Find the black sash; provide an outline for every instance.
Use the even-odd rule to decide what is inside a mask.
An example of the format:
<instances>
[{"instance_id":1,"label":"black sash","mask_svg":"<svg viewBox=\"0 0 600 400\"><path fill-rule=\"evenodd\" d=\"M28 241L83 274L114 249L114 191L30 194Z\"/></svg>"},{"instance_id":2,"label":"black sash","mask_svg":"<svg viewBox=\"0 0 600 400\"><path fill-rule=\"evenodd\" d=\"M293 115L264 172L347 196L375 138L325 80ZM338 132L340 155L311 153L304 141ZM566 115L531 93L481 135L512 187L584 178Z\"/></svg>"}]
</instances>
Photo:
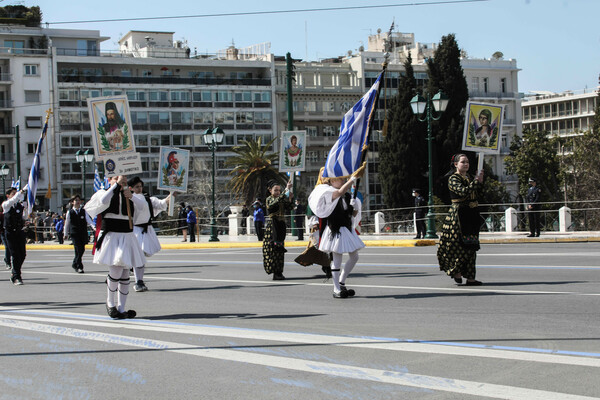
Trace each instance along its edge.
<instances>
[{"instance_id":1,"label":"black sash","mask_svg":"<svg viewBox=\"0 0 600 400\"><path fill-rule=\"evenodd\" d=\"M99 250L106 234L109 232L120 232L125 233L134 231L129 226L129 220L125 220L108 218L103 218L101 224L101 233L96 243L96 249Z\"/></svg>"}]
</instances>

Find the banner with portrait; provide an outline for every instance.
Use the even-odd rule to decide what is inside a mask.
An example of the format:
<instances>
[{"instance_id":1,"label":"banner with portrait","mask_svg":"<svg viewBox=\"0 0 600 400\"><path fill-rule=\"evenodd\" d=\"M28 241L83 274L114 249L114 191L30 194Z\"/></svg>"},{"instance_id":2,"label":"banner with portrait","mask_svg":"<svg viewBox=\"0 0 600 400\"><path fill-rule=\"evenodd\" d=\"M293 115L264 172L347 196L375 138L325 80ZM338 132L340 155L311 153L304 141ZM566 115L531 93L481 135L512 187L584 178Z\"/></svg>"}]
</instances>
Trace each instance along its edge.
<instances>
[{"instance_id":1,"label":"banner with portrait","mask_svg":"<svg viewBox=\"0 0 600 400\"><path fill-rule=\"evenodd\" d=\"M135 144L133 132L131 128L131 119L129 109L128 100L126 95L120 95L118 96L100 97L87 99L94 151L96 158L103 159L107 156L114 156L123 153L135 152Z\"/></svg>"},{"instance_id":2,"label":"banner with portrait","mask_svg":"<svg viewBox=\"0 0 600 400\"><path fill-rule=\"evenodd\" d=\"M289 172L304 171L305 169L306 131L283 131L281 135L281 140L279 164L279 172Z\"/></svg>"},{"instance_id":3,"label":"banner with portrait","mask_svg":"<svg viewBox=\"0 0 600 400\"><path fill-rule=\"evenodd\" d=\"M161 190L181 192L187 192L190 152L187 150L171 147L166 147L160 147L159 170L157 186L157 189Z\"/></svg>"},{"instance_id":4,"label":"banner with portrait","mask_svg":"<svg viewBox=\"0 0 600 400\"><path fill-rule=\"evenodd\" d=\"M465 128L464 129L462 150L478 152L478 153L497 154L500 150L500 146L504 109L504 105L498 104L487 104L468 101L467 103Z\"/></svg>"}]
</instances>

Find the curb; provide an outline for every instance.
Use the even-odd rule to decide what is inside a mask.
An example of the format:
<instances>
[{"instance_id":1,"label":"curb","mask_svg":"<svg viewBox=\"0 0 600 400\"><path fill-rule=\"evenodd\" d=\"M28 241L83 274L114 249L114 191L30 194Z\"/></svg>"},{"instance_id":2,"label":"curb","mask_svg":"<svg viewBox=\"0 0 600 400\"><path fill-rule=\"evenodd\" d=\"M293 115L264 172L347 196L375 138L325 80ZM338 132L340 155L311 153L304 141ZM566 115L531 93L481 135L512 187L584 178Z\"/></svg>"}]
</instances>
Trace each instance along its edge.
<instances>
[{"instance_id":1,"label":"curb","mask_svg":"<svg viewBox=\"0 0 600 400\"><path fill-rule=\"evenodd\" d=\"M486 238L480 239L480 244L520 244L543 243L591 243L600 242L600 236L591 236L589 237L552 237L530 238L498 238L494 239ZM167 243L161 244L162 249L217 249L240 248L262 248L262 242L221 242ZM364 240L366 247L411 247L434 246L439 242L439 239L392 239L388 240ZM69 244L53 244L49 245L43 244L30 244L26 245L26 250L72 250L73 246ZM308 243L307 241L286 241L286 247L306 247ZM93 246L88 243L85 250L91 250ZM0 249L4 249L4 246L0 245Z\"/></svg>"}]
</instances>

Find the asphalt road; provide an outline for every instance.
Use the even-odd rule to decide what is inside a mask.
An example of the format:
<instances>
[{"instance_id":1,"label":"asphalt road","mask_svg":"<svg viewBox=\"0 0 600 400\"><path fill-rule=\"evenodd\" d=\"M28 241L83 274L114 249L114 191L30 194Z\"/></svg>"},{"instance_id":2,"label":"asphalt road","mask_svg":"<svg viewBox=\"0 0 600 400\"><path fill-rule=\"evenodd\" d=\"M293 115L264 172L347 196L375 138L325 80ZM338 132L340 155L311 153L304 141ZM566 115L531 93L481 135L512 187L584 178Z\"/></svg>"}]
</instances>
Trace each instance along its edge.
<instances>
[{"instance_id":1,"label":"asphalt road","mask_svg":"<svg viewBox=\"0 0 600 400\"><path fill-rule=\"evenodd\" d=\"M85 274L75 274L70 267L72 251L29 251L23 270L24 286L16 287L8 283L9 271L3 272L0 287L0 399L166 399L473 399L477 398L552 399L600 398L600 244L593 243L485 245L478 255L478 278L486 284L481 287L457 286L437 269L435 247L362 249L359 262L346 284L358 292L354 299L332 299L332 286L317 267L301 267L291 261L302 249L292 248L286 256L285 281L272 281L262 270L260 249L165 250L149 259L145 281L150 290L141 294L131 291L127 306L138 311L137 319L112 321L104 310L106 270L91 263L91 254L85 253Z\"/></svg>"}]
</instances>

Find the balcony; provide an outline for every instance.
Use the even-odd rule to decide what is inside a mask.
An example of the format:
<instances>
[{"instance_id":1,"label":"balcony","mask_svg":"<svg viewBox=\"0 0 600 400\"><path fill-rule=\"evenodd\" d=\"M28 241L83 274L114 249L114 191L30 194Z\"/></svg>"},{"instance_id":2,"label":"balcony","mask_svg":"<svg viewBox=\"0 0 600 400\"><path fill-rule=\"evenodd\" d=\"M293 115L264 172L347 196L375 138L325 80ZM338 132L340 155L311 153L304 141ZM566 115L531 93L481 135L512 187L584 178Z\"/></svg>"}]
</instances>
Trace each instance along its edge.
<instances>
[{"instance_id":1,"label":"balcony","mask_svg":"<svg viewBox=\"0 0 600 400\"><path fill-rule=\"evenodd\" d=\"M161 85L168 84L186 84L195 85L218 86L271 86L271 80L259 78L239 79L215 78L195 78L172 76L150 77L128 77L107 75L97 76L91 75L59 74L57 77L59 83L118 83L141 84Z\"/></svg>"},{"instance_id":2,"label":"balcony","mask_svg":"<svg viewBox=\"0 0 600 400\"><path fill-rule=\"evenodd\" d=\"M472 98L518 98L518 93L514 92L496 92L474 91L469 91L469 97Z\"/></svg>"},{"instance_id":3,"label":"balcony","mask_svg":"<svg viewBox=\"0 0 600 400\"><path fill-rule=\"evenodd\" d=\"M13 101L11 100L0 100L0 109L9 109L13 108Z\"/></svg>"}]
</instances>

